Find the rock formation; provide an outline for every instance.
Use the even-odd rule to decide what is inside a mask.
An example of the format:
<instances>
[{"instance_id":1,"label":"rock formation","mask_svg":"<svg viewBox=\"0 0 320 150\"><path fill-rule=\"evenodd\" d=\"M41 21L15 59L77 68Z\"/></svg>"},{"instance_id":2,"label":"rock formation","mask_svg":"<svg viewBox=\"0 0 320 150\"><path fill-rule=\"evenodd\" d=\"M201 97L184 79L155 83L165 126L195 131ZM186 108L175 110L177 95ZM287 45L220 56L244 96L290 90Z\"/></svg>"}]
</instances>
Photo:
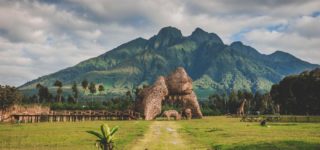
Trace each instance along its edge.
<instances>
[{"instance_id":1,"label":"rock formation","mask_svg":"<svg viewBox=\"0 0 320 150\"><path fill-rule=\"evenodd\" d=\"M162 100L169 99L170 101L179 102L182 104L183 110L187 108L191 109L193 116L198 118L202 118L202 113L199 106L196 95L193 91L192 86L192 80L187 74L184 68L180 67L172 73L167 77L160 76L155 83L151 87L145 88L140 92L138 96L142 103L141 107L143 107L143 112L146 120L151 120L161 113Z\"/></svg>"},{"instance_id":2,"label":"rock formation","mask_svg":"<svg viewBox=\"0 0 320 150\"><path fill-rule=\"evenodd\" d=\"M143 97L142 105L143 107L145 118L145 120L151 120L157 115L161 113L161 103L167 94L168 96L168 91L165 82L165 78L161 76L160 76L154 84L154 85L145 89L141 92L141 97Z\"/></svg>"},{"instance_id":3,"label":"rock formation","mask_svg":"<svg viewBox=\"0 0 320 150\"><path fill-rule=\"evenodd\" d=\"M170 120L170 117L174 117L176 121L177 120L180 120L181 119L181 115L175 110L168 110L163 112L163 116L167 117L168 120Z\"/></svg>"},{"instance_id":4,"label":"rock formation","mask_svg":"<svg viewBox=\"0 0 320 150\"><path fill-rule=\"evenodd\" d=\"M183 118L184 117L188 120L190 120L192 117L192 113L191 109L188 108L184 110L182 114L183 114Z\"/></svg>"}]
</instances>

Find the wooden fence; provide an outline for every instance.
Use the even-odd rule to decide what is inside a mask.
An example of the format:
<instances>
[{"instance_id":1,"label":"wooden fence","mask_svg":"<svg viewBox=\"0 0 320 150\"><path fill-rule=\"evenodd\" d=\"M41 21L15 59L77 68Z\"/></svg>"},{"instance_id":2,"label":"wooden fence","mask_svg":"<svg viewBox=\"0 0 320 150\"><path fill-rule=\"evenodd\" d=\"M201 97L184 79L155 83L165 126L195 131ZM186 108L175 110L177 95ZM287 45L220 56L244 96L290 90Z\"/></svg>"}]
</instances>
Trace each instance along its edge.
<instances>
[{"instance_id":1,"label":"wooden fence","mask_svg":"<svg viewBox=\"0 0 320 150\"><path fill-rule=\"evenodd\" d=\"M71 122L95 120L132 120L140 119L141 117L140 113L132 111L112 111L112 112L101 110L88 110L84 111L82 110L68 111L64 110L66 111L50 111L49 113L35 114L15 114L11 115L13 121L21 123L25 123L46 122Z\"/></svg>"}]
</instances>

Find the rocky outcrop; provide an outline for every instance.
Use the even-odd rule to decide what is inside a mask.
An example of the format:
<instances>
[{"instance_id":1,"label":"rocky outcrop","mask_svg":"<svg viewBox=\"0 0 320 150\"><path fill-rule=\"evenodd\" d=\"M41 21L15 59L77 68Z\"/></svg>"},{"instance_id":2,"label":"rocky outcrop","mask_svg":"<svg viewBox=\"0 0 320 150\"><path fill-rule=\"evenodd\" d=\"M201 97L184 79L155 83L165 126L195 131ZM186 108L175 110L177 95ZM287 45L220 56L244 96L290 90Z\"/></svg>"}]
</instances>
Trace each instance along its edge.
<instances>
[{"instance_id":1,"label":"rocky outcrop","mask_svg":"<svg viewBox=\"0 0 320 150\"><path fill-rule=\"evenodd\" d=\"M138 96L142 102L143 112L146 120L151 120L161 113L162 100L167 99L174 102L178 102L182 104L183 110L188 108L192 110L191 111L194 117L198 118L202 118L202 113L196 96L192 88L192 79L188 75L185 70L181 66L172 73L166 78L161 76L156 81L153 86L144 89L140 92Z\"/></svg>"}]
</instances>

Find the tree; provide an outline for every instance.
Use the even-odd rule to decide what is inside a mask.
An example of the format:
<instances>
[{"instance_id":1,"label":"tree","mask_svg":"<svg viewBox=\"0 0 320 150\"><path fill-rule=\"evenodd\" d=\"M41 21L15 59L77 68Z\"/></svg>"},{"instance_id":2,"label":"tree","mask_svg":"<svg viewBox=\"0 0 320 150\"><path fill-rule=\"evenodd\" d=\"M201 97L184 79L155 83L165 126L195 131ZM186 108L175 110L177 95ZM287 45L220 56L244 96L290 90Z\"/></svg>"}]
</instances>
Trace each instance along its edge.
<instances>
[{"instance_id":1,"label":"tree","mask_svg":"<svg viewBox=\"0 0 320 150\"><path fill-rule=\"evenodd\" d=\"M22 95L18 89L17 88L6 85L7 86L1 86L0 84L0 110L4 110L15 104L17 104L21 102L22 100Z\"/></svg>"},{"instance_id":2,"label":"tree","mask_svg":"<svg viewBox=\"0 0 320 150\"><path fill-rule=\"evenodd\" d=\"M105 90L103 85L99 85L98 89L100 94Z\"/></svg>"},{"instance_id":3,"label":"tree","mask_svg":"<svg viewBox=\"0 0 320 150\"><path fill-rule=\"evenodd\" d=\"M114 134L118 131L119 127L118 126L114 127L111 130L107 124L104 124L100 126L101 131L101 135L99 132L93 131L87 131L87 133L91 134L97 137L99 139L97 140L96 141L96 146L104 150L113 150L114 148L114 143L113 138L114 140Z\"/></svg>"},{"instance_id":4,"label":"tree","mask_svg":"<svg viewBox=\"0 0 320 150\"><path fill-rule=\"evenodd\" d=\"M56 80L54 84L54 87L55 85L58 89L57 90L57 94L58 102L61 102L62 93L63 93L62 87L63 85L61 81L57 80Z\"/></svg>"},{"instance_id":5,"label":"tree","mask_svg":"<svg viewBox=\"0 0 320 150\"><path fill-rule=\"evenodd\" d=\"M273 85L270 93L275 105L279 105L281 109L280 108L280 113L283 114L307 115L319 115L320 113L320 67L311 71L306 71L298 75L291 75L286 77L281 81L277 84Z\"/></svg>"},{"instance_id":6,"label":"tree","mask_svg":"<svg viewBox=\"0 0 320 150\"><path fill-rule=\"evenodd\" d=\"M43 87L39 82L36 86L36 87L38 90L38 95L37 102L38 104L40 100L42 95L41 90L42 86Z\"/></svg>"},{"instance_id":7,"label":"tree","mask_svg":"<svg viewBox=\"0 0 320 150\"><path fill-rule=\"evenodd\" d=\"M94 82L91 82L89 88L90 92L92 96L92 103L93 101L93 96L96 92L96 87Z\"/></svg>"},{"instance_id":8,"label":"tree","mask_svg":"<svg viewBox=\"0 0 320 150\"><path fill-rule=\"evenodd\" d=\"M67 102L70 103L76 103L76 100L75 99L72 95L68 95Z\"/></svg>"},{"instance_id":9,"label":"tree","mask_svg":"<svg viewBox=\"0 0 320 150\"><path fill-rule=\"evenodd\" d=\"M38 90L38 99L37 101L38 103L43 102L49 102L51 97L51 95L47 87L44 86L39 83L36 85L36 87Z\"/></svg>"},{"instance_id":10,"label":"tree","mask_svg":"<svg viewBox=\"0 0 320 150\"><path fill-rule=\"evenodd\" d=\"M128 92L127 90L124 100L122 100L122 107L121 107L123 110L128 109L133 109L134 107L134 103L132 95L130 89Z\"/></svg>"},{"instance_id":11,"label":"tree","mask_svg":"<svg viewBox=\"0 0 320 150\"><path fill-rule=\"evenodd\" d=\"M203 101L199 104L202 104L202 110L204 114L209 115L218 115L226 113L225 108L225 100L223 96L218 94L213 94L208 97L208 100L204 101Z\"/></svg>"},{"instance_id":12,"label":"tree","mask_svg":"<svg viewBox=\"0 0 320 150\"><path fill-rule=\"evenodd\" d=\"M239 106L240 102L240 100L238 96L240 95L241 96L242 94L235 92L237 91L232 91L229 96L229 100L227 106L228 104L228 112L231 113L235 114Z\"/></svg>"},{"instance_id":13,"label":"tree","mask_svg":"<svg viewBox=\"0 0 320 150\"><path fill-rule=\"evenodd\" d=\"M89 83L85 78L81 83L81 85L84 90L84 94L86 94L86 91L88 87Z\"/></svg>"},{"instance_id":14,"label":"tree","mask_svg":"<svg viewBox=\"0 0 320 150\"><path fill-rule=\"evenodd\" d=\"M95 94L96 92L96 86L94 82L91 82L89 88L91 94Z\"/></svg>"},{"instance_id":15,"label":"tree","mask_svg":"<svg viewBox=\"0 0 320 150\"><path fill-rule=\"evenodd\" d=\"M74 98L76 103L78 103L78 98L79 92L77 87L77 83L75 82L74 82L72 87L72 91L74 95L73 96Z\"/></svg>"},{"instance_id":16,"label":"tree","mask_svg":"<svg viewBox=\"0 0 320 150\"><path fill-rule=\"evenodd\" d=\"M248 114L252 113L253 110L251 104L253 100L253 93L246 91L244 91L243 94L243 99L244 97L247 101L245 105L246 108L244 109L247 111L247 115Z\"/></svg>"},{"instance_id":17,"label":"tree","mask_svg":"<svg viewBox=\"0 0 320 150\"><path fill-rule=\"evenodd\" d=\"M126 99L131 100L129 101L133 100L133 98L131 92L132 91L127 91L126 94Z\"/></svg>"}]
</instances>

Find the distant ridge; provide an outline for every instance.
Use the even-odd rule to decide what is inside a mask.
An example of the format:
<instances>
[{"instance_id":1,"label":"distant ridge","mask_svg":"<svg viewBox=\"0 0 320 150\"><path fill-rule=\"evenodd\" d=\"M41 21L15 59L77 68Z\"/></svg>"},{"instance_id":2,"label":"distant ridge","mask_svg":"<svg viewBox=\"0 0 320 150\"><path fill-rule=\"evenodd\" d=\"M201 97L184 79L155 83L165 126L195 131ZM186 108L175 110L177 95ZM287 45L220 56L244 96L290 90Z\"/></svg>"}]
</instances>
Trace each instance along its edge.
<instances>
[{"instance_id":1,"label":"distant ridge","mask_svg":"<svg viewBox=\"0 0 320 150\"><path fill-rule=\"evenodd\" d=\"M190 36L183 36L179 29L172 27L164 27L157 34L148 39L138 38L123 44L99 56L83 61L76 65L51 74L47 75L26 83L19 88L23 90L26 89L35 88L36 83L40 83L47 86L51 86L55 80L60 80L66 84L70 84L75 81L79 83L84 79L105 85L109 92L114 93L119 93L124 92L133 87L151 83L160 75L166 75L178 67L184 67L194 81L194 88L198 95L206 96L215 92L227 92L233 90L262 91L269 91L273 84L280 81L283 77L292 74L296 74L306 70L310 70L320 66L299 59L292 55L281 51L277 51L269 55L261 54L255 49L240 42L234 42L229 45L224 44L220 37L214 33L209 33L199 28L195 29Z\"/></svg>"}]
</instances>

